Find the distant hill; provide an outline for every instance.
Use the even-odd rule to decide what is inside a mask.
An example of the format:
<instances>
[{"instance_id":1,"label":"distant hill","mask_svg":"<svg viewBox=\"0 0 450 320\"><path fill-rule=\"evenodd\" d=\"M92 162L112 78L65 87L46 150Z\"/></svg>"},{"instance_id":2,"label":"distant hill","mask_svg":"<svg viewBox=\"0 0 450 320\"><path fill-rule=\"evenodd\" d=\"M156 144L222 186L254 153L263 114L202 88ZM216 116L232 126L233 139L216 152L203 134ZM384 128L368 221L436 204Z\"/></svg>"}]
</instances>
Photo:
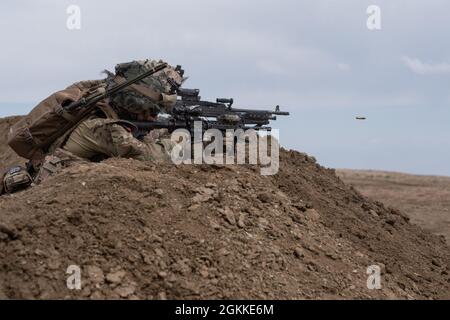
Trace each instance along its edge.
<instances>
[{"instance_id":1,"label":"distant hill","mask_svg":"<svg viewBox=\"0 0 450 320\"><path fill-rule=\"evenodd\" d=\"M400 209L411 218L412 222L415 223L436 234L445 236L450 245L450 177L415 175L400 173L379 171L363 170L337 170L337 174L348 184L352 185L359 191L366 196Z\"/></svg>"}]
</instances>

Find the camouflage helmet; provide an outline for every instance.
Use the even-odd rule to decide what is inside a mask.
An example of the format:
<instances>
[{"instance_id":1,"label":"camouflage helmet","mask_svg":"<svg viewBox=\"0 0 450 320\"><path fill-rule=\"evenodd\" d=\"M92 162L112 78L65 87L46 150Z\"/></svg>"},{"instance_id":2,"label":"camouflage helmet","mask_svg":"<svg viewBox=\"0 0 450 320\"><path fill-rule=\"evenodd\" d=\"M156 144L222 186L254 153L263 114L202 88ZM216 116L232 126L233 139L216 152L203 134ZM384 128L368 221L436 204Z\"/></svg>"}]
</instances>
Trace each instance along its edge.
<instances>
[{"instance_id":1,"label":"camouflage helmet","mask_svg":"<svg viewBox=\"0 0 450 320\"><path fill-rule=\"evenodd\" d=\"M166 68L120 92L111 98L111 104L115 107L124 110L133 114L143 113L142 112L154 114L164 111L166 106L164 101L167 96L174 95L184 80L183 76L184 72L180 66L174 67L168 65ZM124 81L135 77L163 62L162 60L140 60L118 64L115 68L115 74L109 73L108 81L108 85L111 86Z\"/></svg>"},{"instance_id":2,"label":"camouflage helmet","mask_svg":"<svg viewBox=\"0 0 450 320\"><path fill-rule=\"evenodd\" d=\"M164 70L160 71L153 75L142 80L140 84L149 86L156 90L166 94L171 94L180 87L183 81L183 76L184 72L180 66L174 67L168 65ZM126 63L117 64L115 70L116 76L122 76L128 79L135 77L164 62L161 60L158 61L154 60L139 60Z\"/></svg>"}]
</instances>

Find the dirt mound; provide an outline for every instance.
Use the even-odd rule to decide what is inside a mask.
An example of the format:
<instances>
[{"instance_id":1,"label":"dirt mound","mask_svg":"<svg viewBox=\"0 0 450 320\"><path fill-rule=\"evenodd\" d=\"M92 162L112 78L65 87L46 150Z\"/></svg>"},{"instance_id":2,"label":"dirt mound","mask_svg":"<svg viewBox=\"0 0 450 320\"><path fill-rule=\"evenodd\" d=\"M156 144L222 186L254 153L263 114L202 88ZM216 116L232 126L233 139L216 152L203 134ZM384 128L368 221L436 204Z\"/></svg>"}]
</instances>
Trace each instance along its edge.
<instances>
[{"instance_id":1,"label":"dirt mound","mask_svg":"<svg viewBox=\"0 0 450 320\"><path fill-rule=\"evenodd\" d=\"M0 298L125 298L156 299L248 298L277 299L318 298L450 298L450 256L444 240L409 223L403 214L368 200L340 180L332 170L323 168L305 154L282 150L280 173L271 177L260 176L258 168L250 166L187 166L157 165L126 159L110 159L104 162L80 164L67 169L41 185L20 193L0 198L0 222L18 235L17 239L0 232ZM66 285L66 270L71 264L81 267L81 291L70 291ZM382 270L382 290L367 289L367 268L371 265L379 265Z\"/></svg>"}]
</instances>

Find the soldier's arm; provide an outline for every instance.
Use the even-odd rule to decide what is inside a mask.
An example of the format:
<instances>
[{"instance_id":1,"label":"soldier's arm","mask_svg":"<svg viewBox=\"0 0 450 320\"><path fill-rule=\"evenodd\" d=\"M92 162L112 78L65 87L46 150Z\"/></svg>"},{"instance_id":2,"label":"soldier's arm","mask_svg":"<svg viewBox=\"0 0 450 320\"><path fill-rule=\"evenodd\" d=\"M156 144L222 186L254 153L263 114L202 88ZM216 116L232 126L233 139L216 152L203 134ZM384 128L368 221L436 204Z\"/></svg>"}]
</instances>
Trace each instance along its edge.
<instances>
[{"instance_id":1,"label":"soldier's arm","mask_svg":"<svg viewBox=\"0 0 450 320\"><path fill-rule=\"evenodd\" d=\"M112 146L111 150L114 156L132 158L139 160L147 160L159 162L165 162L169 160L169 156L168 151L163 143L158 140L150 141L147 139L143 142L137 139L125 128L118 124L112 124L111 128Z\"/></svg>"},{"instance_id":2,"label":"soldier's arm","mask_svg":"<svg viewBox=\"0 0 450 320\"><path fill-rule=\"evenodd\" d=\"M131 132L118 121L99 118L84 121L72 132L63 148L68 151L78 156L86 159L90 159L98 155L103 155L109 157L119 157L130 158L160 162L166 162L170 160L168 144L160 139L147 139L143 142L135 138Z\"/></svg>"}]
</instances>

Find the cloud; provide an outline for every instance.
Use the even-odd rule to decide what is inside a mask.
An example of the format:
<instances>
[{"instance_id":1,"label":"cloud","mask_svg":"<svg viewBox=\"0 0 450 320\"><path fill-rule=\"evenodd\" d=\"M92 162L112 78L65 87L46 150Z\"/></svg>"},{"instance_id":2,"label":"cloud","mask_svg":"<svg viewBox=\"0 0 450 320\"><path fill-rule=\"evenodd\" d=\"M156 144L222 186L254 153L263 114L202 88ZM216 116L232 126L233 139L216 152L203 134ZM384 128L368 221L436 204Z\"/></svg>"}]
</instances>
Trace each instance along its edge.
<instances>
[{"instance_id":1,"label":"cloud","mask_svg":"<svg viewBox=\"0 0 450 320\"><path fill-rule=\"evenodd\" d=\"M370 140L369 138L369 143L372 144L377 145L382 143L382 140L378 138L371 138Z\"/></svg>"},{"instance_id":2,"label":"cloud","mask_svg":"<svg viewBox=\"0 0 450 320\"><path fill-rule=\"evenodd\" d=\"M421 75L437 75L450 74L450 63L443 62L437 63L426 63L416 58L411 58L407 56L403 56L402 59L403 62L406 66L408 68L415 73Z\"/></svg>"},{"instance_id":3,"label":"cloud","mask_svg":"<svg viewBox=\"0 0 450 320\"><path fill-rule=\"evenodd\" d=\"M262 59L256 62L258 69L265 73L275 75L282 75L287 74L287 70L282 67L279 63L266 59Z\"/></svg>"},{"instance_id":4,"label":"cloud","mask_svg":"<svg viewBox=\"0 0 450 320\"><path fill-rule=\"evenodd\" d=\"M337 66L339 70L344 71L348 71L350 70L350 66L348 64L344 63L338 63Z\"/></svg>"}]
</instances>

